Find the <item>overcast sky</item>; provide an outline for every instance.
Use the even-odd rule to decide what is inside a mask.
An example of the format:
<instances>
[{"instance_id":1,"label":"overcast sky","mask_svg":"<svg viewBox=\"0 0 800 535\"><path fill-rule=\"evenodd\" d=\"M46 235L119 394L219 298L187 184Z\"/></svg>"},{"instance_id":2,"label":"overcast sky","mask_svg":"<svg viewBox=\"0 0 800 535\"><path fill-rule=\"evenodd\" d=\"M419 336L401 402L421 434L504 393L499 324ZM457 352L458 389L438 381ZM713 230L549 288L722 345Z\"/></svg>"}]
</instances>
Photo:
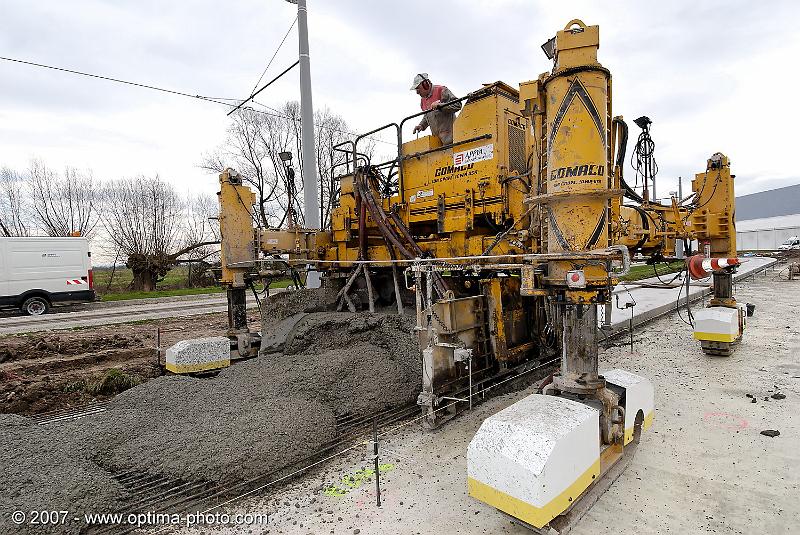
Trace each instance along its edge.
<instances>
[{"instance_id":1,"label":"overcast sky","mask_svg":"<svg viewBox=\"0 0 800 535\"><path fill-rule=\"evenodd\" d=\"M629 155L638 130L631 121L642 114L650 116L660 171L657 180L660 195L675 188L678 176L691 177L705 168L705 159L718 150L731 156L738 195L800 183L796 164L799 78L800 33L793 27L800 11L795 1L623 1L545 2L526 0L396 1L308 0L314 107L327 107L346 118L354 131L363 132L418 111L418 97L408 89L414 74L423 71L461 96L487 82L502 80L514 86L550 69L539 46L574 17L601 27L600 62L613 72L614 114L622 114L632 127ZM0 56L54 65L212 97L237 98L247 96L297 14L295 6L283 0L150 0L124 1L76 0L0 0ZM216 178L197 168L203 153L215 149L224 139L227 109L215 104L8 62L0 60L0 164L23 169L34 156L54 167L92 168L99 179L157 173L183 190L216 192ZM298 96L299 73L296 69L260 95L259 102L275 107ZM263 80L269 80L297 59L297 32L295 26Z\"/></svg>"}]
</instances>

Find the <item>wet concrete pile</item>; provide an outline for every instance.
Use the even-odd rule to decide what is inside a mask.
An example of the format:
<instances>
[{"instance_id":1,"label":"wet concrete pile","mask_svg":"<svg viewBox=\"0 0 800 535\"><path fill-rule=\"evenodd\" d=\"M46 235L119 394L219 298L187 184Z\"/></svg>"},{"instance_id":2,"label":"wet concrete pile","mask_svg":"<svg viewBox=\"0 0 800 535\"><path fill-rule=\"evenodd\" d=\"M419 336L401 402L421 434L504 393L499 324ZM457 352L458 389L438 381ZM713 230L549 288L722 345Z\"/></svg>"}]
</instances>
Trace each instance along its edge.
<instances>
[{"instance_id":1,"label":"wet concrete pile","mask_svg":"<svg viewBox=\"0 0 800 535\"><path fill-rule=\"evenodd\" d=\"M264 389L270 384L279 385L286 395L299 396L305 399L316 399L333 409L336 415L365 415L394 406L399 406L415 401L421 385L421 362L417 339L412 333L413 319L406 316L375 314L319 313L306 316L299 321L288 335L282 354L265 356L244 364L241 368L258 368L260 372L246 375L261 375ZM233 368L225 372L240 373Z\"/></svg>"},{"instance_id":2,"label":"wet concrete pile","mask_svg":"<svg viewBox=\"0 0 800 535\"><path fill-rule=\"evenodd\" d=\"M109 410L93 418L89 425L79 422L71 423L76 436L83 436L84 451L114 472L137 469L181 479L231 483L274 470L307 456L335 437L335 416L346 414L360 416L414 401L420 385L420 371L418 351L409 319L394 316L321 313L308 315L296 328L284 354L267 356L236 364L222 371L217 377L205 379L175 376L162 377L122 393L113 401Z\"/></svg>"},{"instance_id":3,"label":"wet concrete pile","mask_svg":"<svg viewBox=\"0 0 800 535\"><path fill-rule=\"evenodd\" d=\"M322 312L306 315L289 331L283 352L238 363L210 379L167 375L126 391L112 401L107 411L85 419L61 423L59 429L23 426L17 421L0 423L4 449L13 448L17 455L1 459L2 487L16 489L5 510L29 507L47 498L49 508L95 505L72 500L90 486L97 499L113 505L122 489L109 475L135 470L187 481L206 481L229 484L245 481L296 462L310 455L336 436L336 415L364 416L376 411L413 402L420 388L421 362L411 318L393 315ZM81 478L50 478L41 467L41 458L58 458L65 470L79 469ZM282 302L271 317L275 322L303 310L302 296L296 295ZM317 307L316 296L310 300Z\"/></svg>"},{"instance_id":4,"label":"wet concrete pile","mask_svg":"<svg viewBox=\"0 0 800 535\"><path fill-rule=\"evenodd\" d=\"M63 533L78 533L83 523L73 521L72 513L103 513L118 510L126 491L106 471L76 448L75 437L61 428L39 426L18 415L0 415L0 497L0 533L15 533L21 531ZM69 511L71 516L61 524L50 525L50 519L36 519L31 511ZM15 511L21 511L27 516L21 527L9 516ZM31 524L37 520L42 520L41 524Z\"/></svg>"},{"instance_id":5,"label":"wet concrete pile","mask_svg":"<svg viewBox=\"0 0 800 535\"><path fill-rule=\"evenodd\" d=\"M135 469L186 481L239 482L280 468L302 458L302 453L310 454L335 436L335 419L332 411L318 402L276 395L270 391L240 390L216 379L204 380L179 377L164 377L128 391L118 397L110 410L95 417L88 427L75 426L75 436L81 437L84 452L111 471L119 473Z\"/></svg>"}]
</instances>

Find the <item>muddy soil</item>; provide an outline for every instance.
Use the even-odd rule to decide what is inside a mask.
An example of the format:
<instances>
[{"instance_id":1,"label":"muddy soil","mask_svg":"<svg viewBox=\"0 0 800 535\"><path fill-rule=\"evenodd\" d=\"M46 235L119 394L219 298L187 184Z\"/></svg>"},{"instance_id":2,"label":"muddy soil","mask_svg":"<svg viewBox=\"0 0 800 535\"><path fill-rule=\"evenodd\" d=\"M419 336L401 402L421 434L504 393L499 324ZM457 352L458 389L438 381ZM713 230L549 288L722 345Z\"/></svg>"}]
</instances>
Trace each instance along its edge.
<instances>
[{"instance_id":1,"label":"muddy soil","mask_svg":"<svg viewBox=\"0 0 800 535\"><path fill-rule=\"evenodd\" d=\"M161 375L157 357L157 330L161 331L162 362L164 350L179 341L187 338L224 335L227 329L227 314L217 313L199 316L28 334L0 336L0 413L12 413L30 415L85 405L94 401L107 400L118 392L98 393L96 386L110 369L118 369L131 378L128 384L139 384ZM323 294L305 290L275 294L264 304L265 328L289 315L306 310L322 309L328 302ZM259 312L253 310L247 315L251 330L256 331L262 328Z\"/></svg>"},{"instance_id":2,"label":"muddy soil","mask_svg":"<svg viewBox=\"0 0 800 535\"><path fill-rule=\"evenodd\" d=\"M225 313L140 323L102 326L34 334L0 336L0 413L13 413L29 415L84 405L93 401L109 399L115 393L101 394L93 391L93 387L110 369L118 369L131 377L132 384L144 382L161 374L156 352L157 329L161 328L161 344L164 349L184 338L224 334L227 327L227 317ZM250 317L254 325L258 325L257 312Z\"/></svg>"}]
</instances>

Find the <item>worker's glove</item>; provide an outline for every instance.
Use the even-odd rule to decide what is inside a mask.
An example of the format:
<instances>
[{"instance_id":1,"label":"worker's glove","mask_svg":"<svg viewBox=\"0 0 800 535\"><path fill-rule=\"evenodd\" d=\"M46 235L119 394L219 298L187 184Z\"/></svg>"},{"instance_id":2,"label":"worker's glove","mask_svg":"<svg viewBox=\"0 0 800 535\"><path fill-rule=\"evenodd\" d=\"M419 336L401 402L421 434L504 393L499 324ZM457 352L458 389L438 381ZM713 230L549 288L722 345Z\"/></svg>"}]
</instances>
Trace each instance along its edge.
<instances>
[{"instance_id":1,"label":"worker's glove","mask_svg":"<svg viewBox=\"0 0 800 535\"><path fill-rule=\"evenodd\" d=\"M434 101L431 105L431 109L433 110L436 110L440 108L442 105L442 104L441 100L436 100L438 101Z\"/></svg>"},{"instance_id":2,"label":"worker's glove","mask_svg":"<svg viewBox=\"0 0 800 535\"><path fill-rule=\"evenodd\" d=\"M422 131L423 129L422 125L419 125L419 124L415 126L412 133L415 134Z\"/></svg>"}]
</instances>

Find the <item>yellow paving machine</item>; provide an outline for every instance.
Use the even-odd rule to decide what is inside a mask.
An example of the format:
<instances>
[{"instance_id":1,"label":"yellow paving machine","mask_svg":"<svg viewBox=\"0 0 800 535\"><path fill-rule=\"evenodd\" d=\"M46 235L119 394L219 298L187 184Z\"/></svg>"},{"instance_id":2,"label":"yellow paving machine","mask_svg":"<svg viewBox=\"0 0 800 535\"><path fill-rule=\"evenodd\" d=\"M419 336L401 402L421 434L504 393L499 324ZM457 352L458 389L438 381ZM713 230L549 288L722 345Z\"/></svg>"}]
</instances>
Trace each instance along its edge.
<instances>
[{"instance_id":1,"label":"yellow paving machine","mask_svg":"<svg viewBox=\"0 0 800 535\"><path fill-rule=\"evenodd\" d=\"M694 179L692 196L663 203L650 198L651 151L641 151L645 180L640 192L626 182L623 173L629 129L621 116L612 115L612 73L598 62L599 28L573 19L543 46L553 69L515 87L502 82L489 83L461 98L464 107L454 122L452 143L444 145L434 135L403 141L403 126L421 113L370 131L333 149L345 157L338 175L339 195L327 230L252 228L253 194L233 169L220 174L220 223L222 235L222 281L228 285L230 335L236 357L257 355L259 335L248 331L245 313L246 285L261 271L286 266L314 266L340 310L374 310L378 307L415 307L423 365L419 402L427 427L438 426L473 401L474 392L557 359L561 365L541 394L532 395L485 420L468 448L468 493L536 530L558 529L622 470L624 460L653 419L653 387L649 379L621 369L600 371L598 360L598 312L610 311L613 288L637 255L652 261L671 260L697 242L704 258L694 258L692 276L713 273L714 291L711 313L696 312L696 335L706 350L724 352L742 335L742 313L732 296L731 275L737 262L722 262L716 257L735 258L733 177L727 156L714 154ZM363 148L369 136L387 131L397 138L397 152L384 162L373 162ZM637 118L647 150L650 120Z\"/></svg>"}]
</instances>

